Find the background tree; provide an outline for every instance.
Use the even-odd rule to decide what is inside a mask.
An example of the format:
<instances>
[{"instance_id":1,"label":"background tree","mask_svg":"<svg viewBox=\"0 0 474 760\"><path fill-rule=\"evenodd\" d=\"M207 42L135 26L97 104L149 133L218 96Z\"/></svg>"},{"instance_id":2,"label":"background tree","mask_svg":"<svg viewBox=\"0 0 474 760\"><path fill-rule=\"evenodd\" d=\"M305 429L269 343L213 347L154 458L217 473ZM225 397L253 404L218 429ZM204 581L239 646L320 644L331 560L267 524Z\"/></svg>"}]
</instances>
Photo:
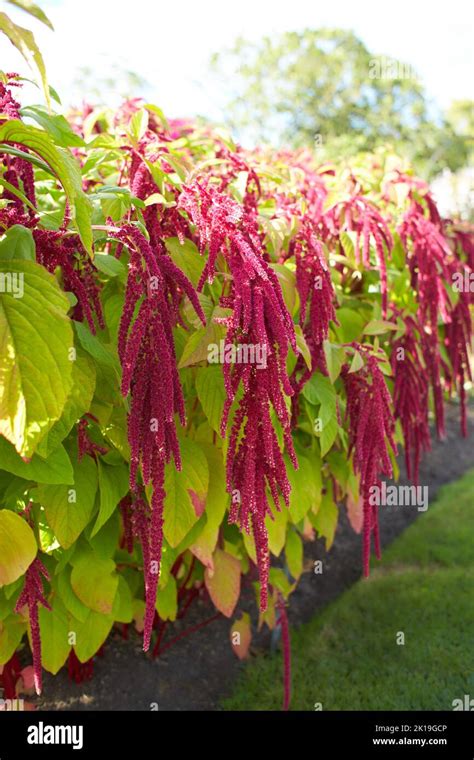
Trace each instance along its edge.
<instances>
[{"instance_id":1,"label":"background tree","mask_svg":"<svg viewBox=\"0 0 474 760\"><path fill-rule=\"evenodd\" d=\"M239 38L232 50L215 55L212 60L213 69L226 79L227 91L231 82L231 95L225 111L228 124L249 140L297 146L318 144L322 146L326 157L373 149L382 144L390 144L414 163L418 171L426 176L431 176L446 168L456 171L468 161L468 142L466 133L456 133L456 113L450 120L429 103L425 92L412 67L389 58L374 56L354 33L344 30L325 29L315 30L308 29L301 32L288 32L276 38L266 37L256 44ZM472 103L463 101L463 126L472 126ZM470 122L465 116L471 111Z\"/></svg>"}]
</instances>

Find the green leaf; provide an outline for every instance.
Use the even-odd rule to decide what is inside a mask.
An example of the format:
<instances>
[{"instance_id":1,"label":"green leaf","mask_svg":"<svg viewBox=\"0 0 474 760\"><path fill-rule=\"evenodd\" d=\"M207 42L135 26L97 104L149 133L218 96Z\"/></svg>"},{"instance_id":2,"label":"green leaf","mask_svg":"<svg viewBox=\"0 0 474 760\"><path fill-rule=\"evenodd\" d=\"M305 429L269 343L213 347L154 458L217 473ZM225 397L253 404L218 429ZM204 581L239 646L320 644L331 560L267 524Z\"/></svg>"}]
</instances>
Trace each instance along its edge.
<instances>
[{"instance_id":1,"label":"green leaf","mask_svg":"<svg viewBox=\"0 0 474 760\"><path fill-rule=\"evenodd\" d=\"M117 342L118 331L124 305L124 298L123 293L116 293L106 300L104 308L106 324L113 341Z\"/></svg>"},{"instance_id":2,"label":"green leaf","mask_svg":"<svg viewBox=\"0 0 474 760\"><path fill-rule=\"evenodd\" d=\"M321 478L320 463L315 457L315 461L311 461L305 456L298 454L299 469L295 471L290 462L286 460L288 464L288 476L291 486L289 514L291 521L295 524L299 523L309 511L318 507L321 499Z\"/></svg>"},{"instance_id":3,"label":"green leaf","mask_svg":"<svg viewBox=\"0 0 474 760\"><path fill-rule=\"evenodd\" d=\"M34 206L25 195L24 193L12 184L7 181L4 176L0 176L0 185L4 187L7 191L15 196L35 214L39 214L38 210ZM8 258L5 255L4 258Z\"/></svg>"},{"instance_id":4,"label":"green leaf","mask_svg":"<svg viewBox=\"0 0 474 760\"><path fill-rule=\"evenodd\" d=\"M362 356L360 352L356 350L354 353L354 356L350 366L349 373L353 373L356 372L364 366L364 362Z\"/></svg>"},{"instance_id":5,"label":"green leaf","mask_svg":"<svg viewBox=\"0 0 474 760\"><path fill-rule=\"evenodd\" d=\"M0 127L0 141L21 145L29 149L42 158L49 168L50 172L54 174L62 185L68 199L72 216L85 249L92 256L91 204L82 189L82 178L80 168L71 154L65 150L56 146L48 134L38 128L25 124L18 120L9 120ZM31 156L27 156L28 161Z\"/></svg>"},{"instance_id":6,"label":"green leaf","mask_svg":"<svg viewBox=\"0 0 474 760\"><path fill-rule=\"evenodd\" d=\"M167 584L163 588L159 588L157 594L156 609L161 619L175 621L176 619L178 609L177 594L177 587L175 578L170 574Z\"/></svg>"},{"instance_id":7,"label":"green leaf","mask_svg":"<svg viewBox=\"0 0 474 760\"><path fill-rule=\"evenodd\" d=\"M330 380L333 384L339 375L345 358L345 354L344 349L331 343L328 341L324 341L323 346Z\"/></svg>"},{"instance_id":8,"label":"green leaf","mask_svg":"<svg viewBox=\"0 0 474 760\"><path fill-rule=\"evenodd\" d=\"M148 127L148 123L149 115L146 109L142 108L135 112L132 116L130 120L129 126L130 134L137 143L142 139L145 134Z\"/></svg>"},{"instance_id":9,"label":"green leaf","mask_svg":"<svg viewBox=\"0 0 474 760\"><path fill-rule=\"evenodd\" d=\"M290 314L293 314L295 309L297 292L296 287L296 274L286 265L272 263L270 266L276 274L281 288L285 304ZM284 225L284 229L286 229L286 222ZM271 226L272 221L268 222ZM280 248L277 244L276 249ZM283 220L274 220L278 222Z\"/></svg>"},{"instance_id":10,"label":"green leaf","mask_svg":"<svg viewBox=\"0 0 474 760\"><path fill-rule=\"evenodd\" d=\"M336 394L334 386L327 377L317 372L308 380L303 389L303 395L310 403L315 404L319 403L325 406L335 406L336 400Z\"/></svg>"},{"instance_id":11,"label":"green leaf","mask_svg":"<svg viewBox=\"0 0 474 760\"><path fill-rule=\"evenodd\" d=\"M7 260L24 260L35 261L36 257L36 251L35 244L31 230L21 225L14 225L7 230L4 238L0 243L0 259Z\"/></svg>"},{"instance_id":12,"label":"green leaf","mask_svg":"<svg viewBox=\"0 0 474 760\"><path fill-rule=\"evenodd\" d=\"M295 325L296 343L300 353L303 357L303 358L308 369L311 370L312 364L311 354L308 345L304 336L300 325Z\"/></svg>"},{"instance_id":13,"label":"green leaf","mask_svg":"<svg viewBox=\"0 0 474 760\"><path fill-rule=\"evenodd\" d=\"M57 591L64 605L73 617L83 622L85 621L90 612L89 608L81 602L74 592L70 583L71 569L69 567L64 569L59 575L57 579Z\"/></svg>"},{"instance_id":14,"label":"green leaf","mask_svg":"<svg viewBox=\"0 0 474 760\"><path fill-rule=\"evenodd\" d=\"M0 621L0 665L6 664L15 652L26 630L27 626L25 621L17 615L11 615L3 621Z\"/></svg>"},{"instance_id":15,"label":"green leaf","mask_svg":"<svg viewBox=\"0 0 474 760\"><path fill-rule=\"evenodd\" d=\"M226 395L222 370L222 366L206 366L198 369L196 377L196 389L198 397L211 427L220 435L220 426Z\"/></svg>"},{"instance_id":16,"label":"green leaf","mask_svg":"<svg viewBox=\"0 0 474 760\"><path fill-rule=\"evenodd\" d=\"M178 555L178 551L172 548L164 538L163 543L162 554L160 566L159 583L159 587L164 587L168 581L174 563Z\"/></svg>"},{"instance_id":17,"label":"green leaf","mask_svg":"<svg viewBox=\"0 0 474 760\"><path fill-rule=\"evenodd\" d=\"M55 676L67 660L71 647L69 640L70 628L67 609L56 595L50 602L52 608L51 611L40 605L38 608L38 612L41 640L41 657L42 667Z\"/></svg>"},{"instance_id":18,"label":"green leaf","mask_svg":"<svg viewBox=\"0 0 474 760\"><path fill-rule=\"evenodd\" d=\"M143 202L132 196L128 188L121 187L113 185L104 185L97 189L92 199L97 199L100 203L103 215L106 218L111 217L114 222L119 222L127 213L132 207L132 205L139 206Z\"/></svg>"},{"instance_id":19,"label":"green leaf","mask_svg":"<svg viewBox=\"0 0 474 760\"><path fill-rule=\"evenodd\" d=\"M29 162L34 166L40 169L51 176L55 176L49 165L36 155L27 151L14 147L7 143L0 143L0 152L16 157ZM59 222L63 216L57 211L53 212L46 212L49 214ZM2 184L5 182L2 178Z\"/></svg>"},{"instance_id":20,"label":"green leaf","mask_svg":"<svg viewBox=\"0 0 474 760\"><path fill-rule=\"evenodd\" d=\"M200 448L204 453L207 460L209 475L209 479L205 511L208 526L220 527L227 507L229 502L229 496L226 489L226 475L222 452L223 451L210 444L200 444Z\"/></svg>"},{"instance_id":21,"label":"green leaf","mask_svg":"<svg viewBox=\"0 0 474 760\"><path fill-rule=\"evenodd\" d=\"M48 108L50 105L50 97L44 62L40 51L37 45L33 34L31 31L13 23L9 17L4 13L0 13L0 28L14 46L20 53L30 67L36 66L40 76ZM19 5L23 0L16 0L15 4Z\"/></svg>"},{"instance_id":22,"label":"green leaf","mask_svg":"<svg viewBox=\"0 0 474 760\"><path fill-rule=\"evenodd\" d=\"M182 245L177 237L172 237L165 240L165 245L173 261L184 273L196 288L205 265L205 258L200 254L196 245L191 240L185 240Z\"/></svg>"},{"instance_id":23,"label":"green leaf","mask_svg":"<svg viewBox=\"0 0 474 760\"><path fill-rule=\"evenodd\" d=\"M122 576L118 576L118 588L114 603L112 614L115 620L118 622L127 624L131 622L133 618L133 605L131 592L127 582Z\"/></svg>"},{"instance_id":24,"label":"green leaf","mask_svg":"<svg viewBox=\"0 0 474 760\"><path fill-rule=\"evenodd\" d=\"M397 331L398 327L395 323L383 320L372 320L365 326L364 330L364 334L369 335L378 335L383 334L389 331Z\"/></svg>"},{"instance_id":25,"label":"green leaf","mask_svg":"<svg viewBox=\"0 0 474 760\"><path fill-rule=\"evenodd\" d=\"M180 442L182 465L182 470L178 471L173 462L166 466L164 487L166 494L164 510L164 534L171 547L177 547L197 521L205 506L209 480L209 472L206 458L199 445L183 437Z\"/></svg>"},{"instance_id":26,"label":"green leaf","mask_svg":"<svg viewBox=\"0 0 474 760\"><path fill-rule=\"evenodd\" d=\"M292 576L296 581L299 578L303 570L303 544L301 538L295 530L290 529L286 539L285 550L286 562L289 570Z\"/></svg>"},{"instance_id":27,"label":"green leaf","mask_svg":"<svg viewBox=\"0 0 474 760\"><path fill-rule=\"evenodd\" d=\"M54 278L42 266L30 261L0 261L0 345L2 349L0 356L0 433L11 442L22 457L27 458L32 456L38 444L62 413L71 387L72 366L69 357L69 350L73 343L71 325L67 315L69 304Z\"/></svg>"},{"instance_id":28,"label":"green leaf","mask_svg":"<svg viewBox=\"0 0 474 760\"><path fill-rule=\"evenodd\" d=\"M129 474L128 469L125 465L117 466L111 466L99 461L98 466L99 479L100 501L99 513L91 534L93 537L109 519L117 507L119 502L127 493L129 489Z\"/></svg>"},{"instance_id":29,"label":"green leaf","mask_svg":"<svg viewBox=\"0 0 474 760\"><path fill-rule=\"evenodd\" d=\"M336 336L336 340L342 343L349 343L360 340L364 330L365 320L359 310L347 307L343 307L337 310L337 317L339 324L333 328Z\"/></svg>"},{"instance_id":30,"label":"green leaf","mask_svg":"<svg viewBox=\"0 0 474 760\"><path fill-rule=\"evenodd\" d=\"M323 495L319 509L316 515L311 516L312 524L319 534L326 539L326 549L329 550L333 542L337 525L338 517L338 509L332 497L332 493L328 492Z\"/></svg>"},{"instance_id":31,"label":"green leaf","mask_svg":"<svg viewBox=\"0 0 474 760\"><path fill-rule=\"evenodd\" d=\"M36 557L37 551L37 544L32 530L26 521L17 514L9 510L0 510L0 587L12 583L22 576Z\"/></svg>"},{"instance_id":32,"label":"green leaf","mask_svg":"<svg viewBox=\"0 0 474 760\"><path fill-rule=\"evenodd\" d=\"M206 328L199 328L189 336L185 344L184 349L179 362L179 368L183 368L207 360L209 342L207 338L207 332Z\"/></svg>"},{"instance_id":33,"label":"green leaf","mask_svg":"<svg viewBox=\"0 0 474 760\"><path fill-rule=\"evenodd\" d=\"M293 589L292 585L284 571L280 568L271 567L269 574L269 583L277 589L283 594L284 598L288 598Z\"/></svg>"},{"instance_id":34,"label":"green leaf","mask_svg":"<svg viewBox=\"0 0 474 760\"><path fill-rule=\"evenodd\" d=\"M391 258L395 266L396 267L401 270L405 268L406 255L404 247L400 237L396 232L393 237L394 243L391 253ZM394 187L398 187L402 186L401 183L397 183ZM402 185L406 188L408 186Z\"/></svg>"},{"instance_id":35,"label":"green leaf","mask_svg":"<svg viewBox=\"0 0 474 760\"><path fill-rule=\"evenodd\" d=\"M345 488L350 477L351 469L346 454L342 452L334 451L327 456L326 461L328 464L331 472L335 477L340 485Z\"/></svg>"},{"instance_id":36,"label":"green leaf","mask_svg":"<svg viewBox=\"0 0 474 760\"><path fill-rule=\"evenodd\" d=\"M265 519L265 523L267 530L269 547L272 554L277 557L280 555L285 544L287 521L288 523L288 511L286 507L283 507L280 511L274 510L274 520L268 514Z\"/></svg>"},{"instance_id":37,"label":"green leaf","mask_svg":"<svg viewBox=\"0 0 474 760\"><path fill-rule=\"evenodd\" d=\"M113 558L119 544L120 532L120 521L119 512L117 509L107 521L93 537L88 537L89 543L92 548L100 558L105 559ZM86 533L90 533L88 528Z\"/></svg>"},{"instance_id":38,"label":"green leaf","mask_svg":"<svg viewBox=\"0 0 474 760\"><path fill-rule=\"evenodd\" d=\"M111 277L121 277L123 280L126 276L126 269L124 264L113 256L97 252L93 261L98 270Z\"/></svg>"},{"instance_id":39,"label":"green leaf","mask_svg":"<svg viewBox=\"0 0 474 760\"><path fill-rule=\"evenodd\" d=\"M47 484L72 484L74 480L73 468L67 452L62 445L57 448L48 455L46 460L35 454L29 462L23 461L14 448L6 439L0 437L0 461L2 469L26 480Z\"/></svg>"},{"instance_id":40,"label":"green leaf","mask_svg":"<svg viewBox=\"0 0 474 760\"><path fill-rule=\"evenodd\" d=\"M85 143L81 136L73 131L65 117L60 114L55 114L48 111L44 106L38 105L29 105L21 108L20 112L22 116L31 118L37 122L52 138L56 144L62 147L84 147Z\"/></svg>"},{"instance_id":41,"label":"green leaf","mask_svg":"<svg viewBox=\"0 0 474 760\"><path fill-rule=\"evenodd\" d=\"M214 317L223 317L227 312L219 307L216 307L205 328L200 328L191 334L186 343L179 362L179 368L181 368L199 363L208 360L210 345L219 347L220 341L224 338L225 332L223 325L214 322Z\"/></svg>"},{"instance_id":42,"label":"green leaf","mask_svg":"<svg viewBox=\"0 0 474 760\"><path fill-rule=\"evenodd\" d=\"M338 427L336 405L336 393L334 387L329 379L319 373L315 373L310 379L303 389L303 394L311 404L320 404L319 414L317 420L321 428L316 431L320 439L321 455L324 456L333 444L338 432Z\"/></svg>"},{"instance_id":43,"label":"green leaf","mask_svg":"<svg viewBox=\"0 0 474 760\"><path fill-rule=\"evenodd\" d=\"M5 592L5 588L0 591L0 621L4 620L11 614L12 614L18 597L7 599Z\"/></svg>"},{"instance_id":44,"label":"green leaf","mask_svg":"<svg viewBox=\"0 0 474 760\"><path fill-rule=\"evenodd\" d=\"M238 601L240 594L241 570L240 563L238 559L226 552L216 548L213 559L214 571L206 567L205 574L205 583L207 590L216 609L229 618L232 616Z\"/></svg>"},{"instance_id":45,"label":"green leaf","mask_svg":"<svg viewBox=\"0 0 474 760\"><path fill-rule=\"evenodd\" d=\"M92 610L84 622L78 621L73 621L71 625L72 632L76 633L76 643L74 646L74 650L80 662L84 663L93 657L104 643L108 636L114 623L114 619L112 615L104 615Z\"/></svg>"},{"instance_id":46,"label":"green leaf","mask_svg":"<svg viewBox=\"0 0 474 760\"><path fill-rule=\"evenodd\" d=\"M321 406L320 413L320 418L322 426L322 429L320 433L320 449L321 457L324 457L331 448L337 436L339 428L335 407L325 407Z\"/></svg>"},{"instance_id":47,"label":"green leaf","mask_svg":"<svg viewBox=\"0 0 474 760\"><path fill-rule=\"evenodd\" d=\"M213 568L213 554L217 544L219 533L219 527L207 521L200 533L190 546L189 549L198 560L206 567Z\"/></svg>"},{"instance_id":48,"label":"green leaf","mask_svg":"<svg viewBox=\"0 0 474 760\"><path fill-rule=\"evenodd\" d=\"M342 245L344 252L348 260L353 268L356 268L355 251L354 240L348 232L342 231L339 236L340 241ZM355 234L353 232L353 237Z\"/></svg>"},{"instance_id":49,"label":"green leaf","mask_svg":"<svg viewBox=\"0 0 474 760\"><path fill-rule=\"evenodd\" d=\"M55 423L47 435L41 442L38 448L38 452L41 456L45 456L52 450L58 447L70 432L75 424L90 408L96 384L96 372L94 364L89 356L78 348L75 361L72 361L72 387L60 419Z\"/></svg>"},{"instance_id":50,"label":"green leaf","mask_svg":"<svg viewBox=\"0 0 474 760\"><path fill-rule=\"evenodd\" d=\"M101 342L97 336L92 334L88 326L82 323L75 321L74 326L82 348L94 358L97 362L105 367L119 372L120 368L118 360Z\"/></svg>"},{"instance_id":51,"label":"green leaf","mask_svg":"<svg viewBox=\"0 0 474 760\"><path fill-rule=\"evenodd\" d=\"M55 30L51 22L42 9L36 4L30 0L7 0L10 4L15 6L23 10L43 23L47 26L53 31Z\"/></svg>"},{"instance_id":52,"label":"green leaf","mask_svg":"<svg viewBox=\"0 0 474 760\"><path fill-rule=\"evenodd\" d=\"M174 207L177 205L175 201L169 201L160 193L153 193L145 199L144 203L145 207L152 205L162 205L166 208Z\"/></svg>"},{"instance_id":53,"label":"green leaf","mask_svg":"<svg viewBox=\"0 0 474 760\"><path fill-rule=\"evenodd\" d=\"M118 577L115 572L115 563L110 559L103 560L92 551L85 553L75 560L71 576L71 585L73 590L82 603L92 610L107 615L112 612L114 600L118 589Z\"/></svg>"},{"instance_id":54,"label":"green leaf","mask_svg":"<svg viewBox=\"0 0 474 760\"><path fill-rule=\"evenodd\" d=\"M91 457L86 456L80 461L74 463L74 487L69 487L65 485L44 485L37 487L37 498L44 507L47 519L62 547L67 548L73 544L89 522L93 513L98 481L97 468L95 463Z\"/></svg>"}]
</instances>

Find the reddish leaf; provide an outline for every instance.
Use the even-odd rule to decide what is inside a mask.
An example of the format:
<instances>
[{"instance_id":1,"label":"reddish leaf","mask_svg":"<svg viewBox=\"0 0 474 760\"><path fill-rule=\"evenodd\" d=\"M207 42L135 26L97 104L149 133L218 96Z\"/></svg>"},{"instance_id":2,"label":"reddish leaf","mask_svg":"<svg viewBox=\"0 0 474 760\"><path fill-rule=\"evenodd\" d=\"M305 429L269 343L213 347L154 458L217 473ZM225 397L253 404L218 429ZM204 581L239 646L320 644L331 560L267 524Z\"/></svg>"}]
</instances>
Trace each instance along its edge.
<instances>
[{"instance_id":1,"label":"reddish leaf","mask_svg":"<svg viewBox=\"0 0 474 760\"><path fill-rule=\"evenodd\" d=\"M213 559L214 563L214 571L207 567L205 571L205 584L211 598L216 608L227 617L231 617L233 613L240 595L240 579L241 569L239 560L226 552L216 548Z\"/></svg>"},{"instance_id":2,"label":"reddish leaf","mask_svg":"<svg viewBox=\"0 0 474 760\"><path fill-rule=\"evenodd\" d=\"M230 630L230 637L233 649L237 657L241 660L245 659L248 655L250 645L252 637L250 621L250 616L244 612L241 618L233 623Z\"/></svg>"},{"instance_id":3,"label":"reddish leaf","mask_svg":"<svg viewBox=\"0 0 474 760\"><path fill-rule=\"evenodd\" d=\"M17 684L16 689L18 694L23 693L34 693L35 688L34 685L34 670L33 666L27 666L21 670L20 678Z\"/></svg>"},{"instance_id":4,"label":"reddish leaf","mask_svg":"<svg viewBox=\"0 0 474 760\"><path fill-rule=\"evenodd\" d=\"M357 502L355 501L350 493L347 496L346 506L348 518L353 529L358 535L361 532L363 524L363 500L360 496Z\"/></svg>"},{"instance_id":5,"label":"reddish leaf","mask_svg":"<svg viewBox=\"0 0 474 760\"><path fill-rule=\"evenodd\" d=\"M200 517L203 513L205 509L206 503L205 495L204 498L200 498L198 494L192 490L188 488L188 492L195 511L197 517Z\"/></svg>"}]
</instances>

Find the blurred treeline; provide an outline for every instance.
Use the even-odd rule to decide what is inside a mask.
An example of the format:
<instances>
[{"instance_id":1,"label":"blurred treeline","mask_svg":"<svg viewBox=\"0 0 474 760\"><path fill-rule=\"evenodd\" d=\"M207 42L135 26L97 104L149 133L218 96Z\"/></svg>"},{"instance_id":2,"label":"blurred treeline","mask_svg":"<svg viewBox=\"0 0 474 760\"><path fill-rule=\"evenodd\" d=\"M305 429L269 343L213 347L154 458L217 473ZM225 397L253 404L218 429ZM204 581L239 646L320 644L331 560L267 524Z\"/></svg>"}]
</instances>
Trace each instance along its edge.
<instances>
[{"instance_id":1,"label":"blurred treeline","mask_svg":"<svg viewBox=\"0 0 474 760\"><path fill-rule=\"evenodd\" d=\"M211 63L212 70L219 77L221 93L225 93L225 122L247 142L266 142L272 145L317 146L326 159L349 157L361 151L373 150L382 145L390 145L393 150L409 160L421 176L431 179L445 170L455 173L472 165L474 138L474 103L468 100L457 101L444 113L431 102L411 65L386 57L373 55L355 34L346 30L308 29L301 32L289 32L274 38L266 37L257 43L239 39L232 49L214 54Z\"/></svg>"}]
</instances>

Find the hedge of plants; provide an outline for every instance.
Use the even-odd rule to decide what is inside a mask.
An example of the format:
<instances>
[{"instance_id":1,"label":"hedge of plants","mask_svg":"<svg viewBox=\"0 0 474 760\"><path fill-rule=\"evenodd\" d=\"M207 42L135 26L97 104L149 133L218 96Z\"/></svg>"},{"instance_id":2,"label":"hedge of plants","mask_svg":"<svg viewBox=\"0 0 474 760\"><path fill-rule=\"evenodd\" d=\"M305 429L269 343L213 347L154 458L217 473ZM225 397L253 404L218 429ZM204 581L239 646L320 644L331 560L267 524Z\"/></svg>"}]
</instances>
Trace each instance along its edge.
<instances>
[{"instance_id":1,"label":"hedge of plants","mask_svg":"<svg viewBox=\"0 0 474 760\"><path fill-rule=\"evenodd\" d=\"M420 459L430 447L430 416L443 437L445 399L459 396L461 434L466 435L466 394L470 384L471 310L474 286L474 239L469 225L441 218L428 186L389 150L321 166L316 153L241 149L224 131L166 117L157 106L131 99L116 111L85 106L66 117L42 106L20 107L20 78L6 73L0 81L0 659L4 680L18 669L17 648L31 647L36 691L40 693L42 668L55 675L65 664L78 673L102 647L114 626L134 626L143 636L143 648L159 654L174 620L182 617L196 599L208 599L218 613L229 618L232 644L240 657L248 650L252 623L238 606L244 581L254 587L261 626L280 627L288 647L286 607L304 569L303 544L318 535L331 547L341 508L347 508L354 525L360 524L363 571L368 575L372 548L380 556L375 490L383 477L397 476L396 451L404 449L408 473L416 484Z\"/></svg>"}]
</instances>

